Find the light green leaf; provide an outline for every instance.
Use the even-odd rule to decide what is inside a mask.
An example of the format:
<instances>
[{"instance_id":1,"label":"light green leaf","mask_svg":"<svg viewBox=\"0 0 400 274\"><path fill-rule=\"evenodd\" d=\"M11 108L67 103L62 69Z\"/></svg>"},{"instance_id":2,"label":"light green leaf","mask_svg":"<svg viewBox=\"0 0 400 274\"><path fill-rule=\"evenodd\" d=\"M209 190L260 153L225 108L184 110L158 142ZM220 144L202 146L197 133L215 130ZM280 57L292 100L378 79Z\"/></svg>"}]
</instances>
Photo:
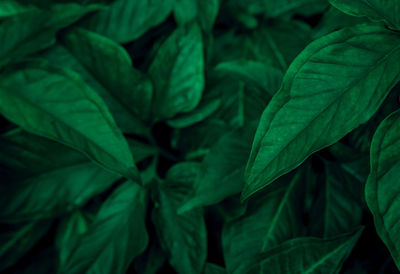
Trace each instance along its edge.
<instances>
[{"instance_id":1,"label":"light green leaf","mask_svg":"<svg viewBox=\"0 0 400 274\"><path fill-rule=\"evenodd\" d=\"M65 46L72 54L98 81L110 94L128 110L132 112L132 116L139 116L144 119L148 119L150 111L153 90L150 80L146 79L142 73L133 68L132 62L127 52L120 46L111 40L89 31L79 28L75 28L61 38Z\"/></svg>"},{"instance_id":2,"label":"light green leaf","mask_svg":"<svg viewBox=\"0 0 400 274\"><path fill-rule=\"evenodd\" d=\"M398 268L400 269L400 236L398 232L399 228L400 200L399 201L400 185L397 178L400 171L400 145L399 141L400 119L400 111L398 110L385 119L378 128L373 138L371 146L371 169L365 189L366 201L369 208L373 214L377 232L389 250Z\"/></svg>"},{"instance_id":3,"label":"light green leaf","mask_svg":"<svg viewBox=\"0 0 400 274\"><path fill-rule=\"evenodd\" d=\"M61 144L24 132L19 131L0 138L0 172L2 180L0 184L0 191L3 195L0 201L1 212L0 213L0 222L16 222L46 218L57 217L85 204L89 199L110 187L121 176L108 172L92 162L81 154Z\"/></svg>"},{"instance_id":4,"label":"light green leaf","mask_svg":"<svg viewBox=\"0 0 400 274\"><path fill-rule=\"evenodd\" d=\"M255 199L250 201L247 207L246 214L241 217L226 224L223 230L223 240L224 257L228 273L239 273L239 269L243 261L249 260L258 254L266 251L276 246L289 239L304 235L304 226L301 222L305 207L304 199L305 195L305 179L302 172L298 172L293 177L292 175L284 177L278 182L276 188ZM280 272L271 272L274 273L282 273Z\"/></svg>"},{"instance_id":5,"label":"light green leaf","mask_svg":"<svg viewBox=\"0 0 400 274\"><path fill-rule=\"evenodd\" d=\"M325 172L318 183L318 192L315 197L315 202L312 206L310 214L311 225L311 235L325 238L330 237L353 230L356 227L360 227L363 213L362 194L363 184L345 171L337 164L325 162Z\"/></svg>"},{"instance_id":6,"label":"light green leaf","mask_svg":"<svg viewBox=\"0 0 400 274\"><path fill-rule=\"evenodd\" d=\"M28 223L23 223L16 225L7 225L9 226L2 225L0 232L0 272L7 268L13 265L39 241L48 231L52 223L51 221L35 221Z\"/></svg>"},{"instance_id":7,"label":"light green leaf","mask_svg":"<svg viewBox=\"0 0 400 274\"><path fill-rule=\"evenodd\" d=\"M149 72L154 84L155 90L153 105L153 115L156 120L159 119L171 118L175 115L181 112L188 112L194 109L200 101L204 87L204 58L202 36L200 29L195 23L187 26L179 28L165 41L158 51L153 62L150 67Z\"/></svg>"},{"instance_id":8,"label":"light green leaf","mask_svg":"<svg viewBox=\"0 0 400 274\"><path fill-rule=\"evenodd\" d=\"M43 10L30 6L25 7L19 6L18 10L14 10L14 13L8 9L5 13L9 15L0 22L0 37L2 37L0 45L0 67L12 62L20 60L27 55L31 54L48 47L55 42L55 34L61 29L73 23L86 14L99 8L97 5L92 5L83 7L77 4L64 4L62 5L54 5L51 10Z\"/></svg>"},{"instance_id":9,"label":"light green leaf","mask_svg":"<svg viewBox=\"0 0 400 274\"><path fill-rule=\"evenodd\" d=\"M367 17L373 21L384 21L386 24L395 29L400 30L400 2L396 0L329 0L330 3L338 9L350 15L354 16L363 17Z\"/></svg>"},{"instance_id":10,"label":"light green leaf","mask_svg":"<svg viewBox=\"0 0 400 274\"><path fill-rule=\"evenodd\" d=\"M380 26L368 25L360 25L344 29L321 38L311 43L295 60L289 68L284 78L282 87L272 99L262 115L254 140L251 154L246 169L246 184L241 197L246 198L270 184L277 178L300 165L309 155L336 142L345 135L363 123L369 120L382 103L389 92L400 79L400 65L397 61L400 57L400 36Z\"/></svg>"},{"instance_id":11,"label":"light green leaf","mask_svg":"<svg viewBox=\"0 0 400 274\"><path fill-rule=\"evenodd\" d=\"M148 243L148 237L145 224L145 218L147 207L147 192L137 184L130 182L126 182L116 189L106 201L102 205L93 222L81 233L79 229L72 233L68 233L64 230L60 230L58 237L68 237L70 240L62 240L67 244L61 247L63 256L60 261L59 272L71 274L77 273L109 273L124 274L133 259L144 251Z\"/></svg>"},{"instance_id":12,"label":"light green leaf","mask_svg":"<svg viewBox=\"0 0 400 274\"><path fill-rule=\"evenodd\" d=\"M93 160L111 170L133 179L138 178L138 172L126 142L103 101L79 76L71 71L56 68L44 63L33 62L19 65L17 70L12 70L2 74L0 80L0 112L8 119L29 132L57 141L72 147L86 154Z\"/></svg>"},{"instance_id":13,"label":"light green leaf","mask_svg":"<svg viewBox=\"0 0 400 274\"><path fill-rule=\"evenodd\" d=\"M298 238L290 240L271 250L253 258L254 262L242 265L241 271L236 273L300 273L308 274L315 273L328 274L339 273L340 270L345 260L348 256L362 233L362 229L358 229L357 231L346 234L342 234L332 238L322 239L310 237Z\"/></svg>"},{"instance_id":14,"label":"light green leaf","mask_svg":"<svg viewBox=\"0 0 400 274\"><path fill-rule=\"evenodd\" d=\"M156 228L157 234L165 251L167 252L170 264L179 274L194 273L201 273L205 263L207 255L207 233L202 209L195 209L178 215L177 210L182 204L183 201L192 187L193 182L199 171L198 163L184 162L174 166L168 171L166 180L159 188L157 192L157 200L152 218Z\"/></svg>"},{"instance_id":15,"label":"light green leaf","mask_svg":"<svg viewBox=\"0 0 400 274\"><path fill-rule=\"evenodd\" d=\"M0 19L2 19L19 14L23 13L28 12L32 9L35 9L32 7L22 5L18 2L15 0L2 0L4 1L0 2Z\"/></svg>"},{"instance_id":16,"label":"light green leaf","mask_svg":"<svg viewBox=\"0 0 400 274\"><path fill-rule=\"evenodd\" d=\"M117 42L122 43L127 43L140 37L150 29L156 26L164 21L170 13L173 7L173 0L153 1L155 0L115 0L109 7L97 13L84 22L84 26L93 31L112 39Z\"/></svg>"}]
</instances>

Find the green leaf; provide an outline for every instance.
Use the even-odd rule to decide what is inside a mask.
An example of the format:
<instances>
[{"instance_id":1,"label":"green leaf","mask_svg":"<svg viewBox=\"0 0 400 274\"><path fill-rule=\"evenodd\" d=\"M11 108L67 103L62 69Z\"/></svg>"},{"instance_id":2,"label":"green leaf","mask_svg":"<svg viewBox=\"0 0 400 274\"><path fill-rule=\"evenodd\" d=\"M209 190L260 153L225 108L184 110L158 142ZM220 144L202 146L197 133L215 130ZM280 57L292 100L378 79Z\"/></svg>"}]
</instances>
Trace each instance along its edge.
<instances>
[{"instance_id":1,"label":"green leaf","mask_svg":"<svg viewBox=\"0 0 400 274\"><path fill-rule=\"evenodd\" d=\"M51 221L35 221L28 223L24 223L16 225L3 226L0 230L0 272L7 268L13 265L39 241L48 231L52 223Z\"/></svg>"},{"instance_id":2,"label":"green leaf","mask_svg":"<svg viewBox=\"0 0 400 274\"><path fill-rule=\"evenodd\" d=\"M2 179L0 186L0 192L4 195L0 201L1 212L0 213L0 222L16 222L46 218L57 217L85 204L89 199L110 187L120 176L109 172L94 164L81 154L58 143L20 131L19 131L0 138L0 172Z\"/></svg>"},{"instance_id":3,"label":"green leaf","mask_svg":"<svg viewBox=\"0 0 400 274\"><path fill-rule=\"evenodd\" d=\"M0 80L0 112L8 119L29 132L57 141L72 147L86 154L93 160L111 170L133 179L138 178L138 172L126 142L103 101L95 92L86 85L79 75L69 71L53 67L45 63L32 63L20 64L17 70L12 70L2 74Z\"/></svg>"},{"instance_id":4,"label":"green leaf","mask_svg":"<svg viewBox=\"0 0 400 274\"><path fill-rule=\"evenodd\" d=\"M305 195L304 187L305 179L301 171L292 176L285 176L277 184L276 188L270 191L261 197L250 201L247 207L246 214L241 217L226 224L223 230L223 239L224 257L228 273L240 273L239 270L243 261L249 260L258 254L266 251L276 246L289 239L304 235L304 226L302 223L302 218L305 206L304 199ZM280 272L271 272L274 273L282 273Z\"/></svg>"},{"instance_id":5,"label":"green leaf","mask_svg":"<svg viewBox=\"0 0 400 274\"><path fill-rule=\"evenodd\" d=\"M195 20L197 20L200 25L205 31L210 32L212 29L219 10L219 0L176 0L174 6L174 15L175 19L179 24L183 25Z\"/></svg>"},{"instance_id":6,"label":"green leaf","mask_svg":"<svg viewBox=\"0 0 400 274\"><path fill-rule=\"evenodd\" d=\"M194 109L200 101L204 87L204 58L202 36L200 29L195 23L187 26L177 29L161 46L156 55L154 60L149 69L150 78L152 78L155 90L153 105L153 115L156 120L159 119L171 118L175 115L181 112L188 112Z\"/></svg>"},{"instance_id":7,"label":"green leaf","mask_svg":"<svg viewBox=\"0 0 400 274\"><path fill-rule=\"evenodd\" d=\"M367 17L373 21L382 21L386 24L395 29L400 30L400 2L395 0L355 0L329 0L330 3L338 9L350 15L354 16L363 17Z\"/></svg>"},{"instance_id":8,"label":"green leaf","mask_svg":"<svg viewBox=\"0 0 400 274\"><path fill-rule=\"evenodd\" d=\"M363 188L363 184L345 171L339 165L328 162L325 162L325 172L318 184L318 191L315 197L316 201L312 206L310 214L310 219L312 223L310 227L312 235L325 238L330 237L353 230L356 227L360 227L363 213L363 205L361 200Z\"/></svg>"},{"instance_id":9,"label":"green leaf","mask_svg":"<svg viewBox=\"0 0 400 274\"><path fill-rule=\"evenodd\" d=\"M241 197L246 198L270 184L277 178L300 165L309 155L336 142L345 135L363 123L369 120L382 103L389 92L400 79L400 64L396 61L400 56L400 38L397 34L379 26L369 25L360 25L330 34L311 43L293 62L285 75L281 89L274 96L262 115L253 144L252 150L246 170L246 184Z\"/></svg>"},{"instance_id":10,"label":"green leaf","mask_svg":"<svg viewBox=\"0 0 400 274\"><path fill-rule=\"evenodd\" d=\"M145 218L147 207L147 192L137 184L130 182L126 182L116 189L106 201L102 205L94 220L82 234L79 229L68 233L64 229L60 229L57 237L68 237L69 240L64 239L65 245L61 247L63 256L59 266L59 273L126 273L128 266L136 256L142 253L145 249L148 243L148 237L145 224Z\"/></svg>"},{"instance_id":11,"label":"green leaf","mask_svg":"<svg viewBox=\"0 0 400 274\"><path fill-rule=\"evenodd\" d=\"M109 38L110 38L119 43L127 43L140 37L150 29L163 22L171 12L174 0L164 0L160 2L156 2L153 0L115 0L109 7L97 13L84 22L84 26L91 30Z\"/></svg>"},{"instance_id":12,"label":"green leaf","mask_svg":"<svg viewBox=\"0 0 400 274\"><path fill-rule=\"evenodd\" d=\"M2 0L4 1L0 2L0 19L2 19L29 11L33 7L28 7L20 4L20 3L15 0Z\"/></svg>"},{"instance_id":13,"label":"green leaf","mask_svg":"<svg viewBox=\"0 0 400 274\"><path fill-rule=\"evenodd\" d=\"M226 270L222 267L218 265L211 263L206 263L205 270L204 269L204 274L225 274L227 273Z\"/></svg>"},{"instance_id":14,"label":"green leaf","mask_svg":"<svg viewBox=\"0 0 400 274\"><path fill-rule=\"evenodd\" d=\"M346 234L342 234L332 238L322 239L310 237L298 238L290 240L271 250L253 258L252 262L241 268L242 272L236 273L321 273L328 274L339 273L344 261L349 255L360 236L363 229L359 229L354 232Z\"/></svg>"},{"instance_id":15,"label":"green leaf","mask_svg":"<svg viewBox=\"0 0 400 274\"><path fill-rule=\"evenodd\" d=\"M61 38L65 46L79 62L83 64L86 68L112 96L128 110L132 112L132 116L139 116L144 119L148 119L150 111L153 90L151 82L142 75L139 71L134 69L129 55L123 48L111 40L89 31L83 29L75 28Z\"/></svg>"},{"instance_id":16,"label":"green leaf","mask_svg":"<svg viewBox=\"0 0 400 274\"><path fill-rule=\"evenodd\" d=\"M61 29L73 23L86 14L99 8L97 5L92 5L83 7L77 4L65 4L61 5L54 5L51 10L43 10L30 6L26 7L18 6L18 9L11 9L3 10L4 16L9 15L0 22L0 35L2 39L0 46L0 67L12 62L20 60L27 55L31 54L48 47L55 42L55 35Z\"/></svg>"},{"instance_id":17,"label":"green leaf","mask_svg":"<svg viewBox=\"0 0 400 274\"><path fill-rule=\"evenodd\" d=\"M104 101L112 114L119 128L125 133L144 135L147 133L147 128L138 115L133 115L133 112L130 110L114 96L111 95L114 93L101 84L100 79L95 78L99 76L94 75L77 59L72 54L69 50L62 45L57 43L57 44L47 50L40 55L40 57L45 59L53 65L59 67L61 63L63 68L72 70L79 74L88 85L96 92L97 92Z\"/></svg>"},{"instance_id":18,"label":"green leaf","mask_svg":"<svg viewBox=\"0 0 400 274\"><path fill-rule=\"evenodd\" d=\"M201 166L201 171L195 180L193 193L190 194L187 199L179 210L179 212L184 212L197 207L206 206L216 204L230 196L240 193L244 183L244 169L250 152L252 139L254 135L254 127L249 127L229 133L220 138L210 150L203 160Z\"/></svg>"},{"instance_id":19,"label":"green leaf","mask_svg":"<svg viewBox=\"0 0 400 274\"><path fill-rule=\"evenodd\" d=\"M168 253L170 265L179 273L201 273L205 263L207 255L207 233L202 209L194 209L178 215L177 210L182 204L192 187L193 182L199 171L198 163L184 162L174 166L168 171L166 181L158 187L156 204L152 218L156 228L157 234L165 251Z\"/></svg>"},{"instance_id":20,"label":"green leaf","mask_svg":"<svg viewBox=\"0 0 400 274\"><path fill-rule=\"evenodd\" d=\"M373 214L377 232L389 250L398 268L400 269L400 240L398 230L400 225L399 220L400 204L399 200L400 186L397 179L400 171L400 159L399 155L400 149L399 137L400 123L400 111L398 110L385 119L378 128L373 138L371 146L371 169L365 189L366 201L369 208Z\"/></svg>"}]
</instances>

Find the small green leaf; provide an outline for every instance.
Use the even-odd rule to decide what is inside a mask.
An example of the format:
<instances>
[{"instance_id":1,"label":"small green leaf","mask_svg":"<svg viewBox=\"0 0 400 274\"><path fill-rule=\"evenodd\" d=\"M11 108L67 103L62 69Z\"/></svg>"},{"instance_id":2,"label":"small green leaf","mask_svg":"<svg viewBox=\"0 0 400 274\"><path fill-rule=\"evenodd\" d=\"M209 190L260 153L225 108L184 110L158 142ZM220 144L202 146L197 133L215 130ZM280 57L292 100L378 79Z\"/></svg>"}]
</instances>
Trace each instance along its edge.
<instances>
[{"instance_id":1,"label":"small green leaf","mask_svg":"<svg viewBox=\"0 0 400 274\"><path fill-rule=\"evenodd\" d=\"M72 147L86 154L93 160L111 170L133 179L138 178L138 172L126 142L104 102L79 76L71 71L56 68L44 63L33 62L19 65L18 70L12 70L2 74L0 80L0 112L7 118L29 132L57 141Z\"/></svg>"},{"instance_id":2,"label":"small green leaf","mask_svg":"<svg viewBox=\"0 0 400 274\"><path fill-rule=\"evenodd\" d=\"M285 75L281 89L274 96L262 115L253 144L252 150L246 170L246 185L242 193L244 199L270 184L277 178L300 165L310 154L334 143L361 124L369 120L382 103L389 92L400 79L400 63L396 61L400 56L400 36L380 26L368 25L358 25L325 36L311 43L293 62Z\"/></svg>"},{"instance_id":3,"label":"small green leaf","mask_svg":"<svg viewBox=\"0 0 400 274\"><path fill-rule=\"evenodd\" d=\"M156 26L165 20L172 10L174 0L164 0L160 2L152 0L116 0L105 9L97 13L82 24L89 29L102 35L112 39L117 42L122 43L127 43L140 37L150 29Z\"/></svg>"},{"instance_id":4,"label":"small green leaf","mask_svg":"<svg viewBox=\"0 0 400 274\"><path fill-rule=\"evenodd\" d=\"M65 230L60 230L58 237L68 237L69 240L64 239L65 245L61 247L63 256L59 268L59 273L66 273L70 274L79 273L111 273L122 274L126 273L128 267L134 258L145 250L148 243L148 237L145 224L145 216L147 208L147 192L137 184L130 182L126 182L116 189L106 201L102 205L95 218L84 233L79 232L80 230L75 230L75 233L66 233Z\"/></svg>"},{"instance_id":5,"label":"small green leaf","mask_svg":"<svg viewBox=\"0 0 400 274\"><path fill-rule=\"evenodd\" d=\"M1 212L0 213L0 222L16 222L46 218L57 217L83 205L91 198L109 188L120 176L105 170L95 164L78 152L60 144L25 132L17 131L0 138L0 172L2 180L0 184L0 192L4 195L0 201Z\"/></svg>"},{"instance_id":6,"label":"small green leaf","mask_svg":"<svg viewBox=\"0 0 400 274\"><path fill-rule=\"evenodd\" d=\"M171 266L180 274L193 273L201 273L205 263L207 254L207 233L202 209L194 209L178 215L177 210L182 204L183 201L192 187L193 182L199 171L199 167L197 163L183 162L172 167L168 172L166 182L162 183L157 192L157 200L152 218L156 228L157 234L165 251L167 252Z\"/></svg>"},{"instance_id":7,"label":"small green leaf","mask_svg":"<svg viewBox=\"0 0 400 274\"><path fill-rule=\"evenodd\" d=\"M373 214L377 232L389 250L398 268L400 269L400 239L399 234L400 202L398 198L400 191L400 185L398 181L398 175L400 171L400 145L399 141L400 123L400 111L398 110L385 119L378 128L373 138L371 146L371 169L365 189L366 201L369 208Z\"/></svg>"},{"instance_id":8,"label":"small green leaf","mask_svg":"<svg viewBox=\"0 0 400 274\"><path fill-rule=\"evenodd\" d=\"M400 30L400 2L396 0L329 0L330 3L338 9L350 15L354 16L363 17L367 17L373 21L384 21L386 24L395 29Z\"/></svg>"},{"instance_id":9,"label":"small green leaf","mask_svg":"<svg viewBox=\"0 0 400 274\"><path fill-rule=\"evenodd\" d=\"M200 29L195 23L187 26L179 28L165 41L158 51L153 62L150 67L149 72L154 84L155 90L153 105L153 115L156 120L159 119L171 118L175 115L182 112L188 112L194 109L200 101L204 87L204 58L202 36Z\"/></svg>"}]
</instances>

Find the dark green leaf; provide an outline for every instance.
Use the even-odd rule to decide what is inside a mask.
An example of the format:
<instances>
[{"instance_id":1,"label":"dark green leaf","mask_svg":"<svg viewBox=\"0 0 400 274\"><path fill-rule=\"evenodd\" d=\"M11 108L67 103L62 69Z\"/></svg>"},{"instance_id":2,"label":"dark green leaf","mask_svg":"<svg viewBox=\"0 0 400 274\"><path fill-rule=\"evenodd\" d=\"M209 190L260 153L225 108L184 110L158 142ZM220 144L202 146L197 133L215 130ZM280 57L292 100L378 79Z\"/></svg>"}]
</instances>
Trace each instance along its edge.
<instances>
[{"instance_id":1,"label":"dark green leaf","mask_svg":"<svg viewBox=\"0 0 400 274\"><path fill-rule=\"evenodd\" d=\"M389 250L398 268L400 269L400 240L398 232L399 226L400 202L398 198L400 191L400 185L397 178L400 171L400 159L399 155L400 149L399 137L400 123L400 111L396 111L384 120L378 128L373 138L371 146L371 169L366 186L365 192L367 205L373 214L377 232Z\"/></svg>"},{"instance_id":2,"label":"dark green leaf","mask_svg":"<svg viewBox=\"0 0 400 274\"><path fill-rule=\"evenodd\" d=\"M253 258L258 254L266 251L276 246L289 239L304 235L305 230L302 224L302 216L305 207L304 198L304 186L305 180L301 171L293 176L283 177L281 181L277 182L278 186L261 197L250 202L247 208L245 215L226 224L223 231L223 242L225 262L229 273L240 273L239 269L243 261L249 260ZM274 273L282 273L280 272L271 272Z\"/></svg>"},{"instance_id":3,"label":"dark green leaf","mask_svg":"<svg viewBox=\"0 0 400 274\"><path fill-rule=\"evenodd\" d=\"M27 55L31 54L48 47L55 42L55 35L60 29L73 23L86 14L99 8L99 6L92 5L83 7L77 4L54 5L51 10L42 10L31 6L25 7L19 6L13 9L0 6L0 19L2 11L4 19L0 23L0 36L2 37L0 45L0 67L8 63L16 61ZM7 6L6 2L4 5Z\"/></svg>"},{"instance_id":4,"label":"dark green leaf","mask_svg":"<svg viewBox=\"0 0 400 274\"><path fill-rule=\"evenodd\" d=\"M88 19L84 24L87 28L100 34L110 38L120 43L124 43L129 42L138 38L148 31L151 28L163 22L170 13L172 9L174 0L164 0L160 2L157 2L153 0L115 0L111 5Z\"/></svg>"},{"instance_id":5,"label":"dark green leaf","mask_svg":"<svg viewBox=\"0 0 400 274\"><path fill-rule=\"evenodd\" d=\"M127 110L131 111L133 116L138 115L144 119L148 119L150 112L152 93L153 92L151 82L147 79L138 71L133 68L131 59L126 51L116 43L109 39L83 29L76 28L65 35L62 40L65 46L79 62L83 64L86 68L113 97L124 106Z\"/></svg>"},{"instance_id":6,"label":"dark green leaf","mask_svg":"<svg viewBox=\"0 0 400 274\"><path fill-rule=\"evenodd\" d=\"M86 228L79 225L80 221L76 224L72 226L73 231L65 230L72 227L67 225L64 229L60 229L58 237L66 237L70 240L65 239L61 242L67 243L61 249L61 258L59 269L59 273L125 273L129 265L135 257L144 251L148 243L148 237L145 224L145 217L147 206L147 192L137 184L130 182L126 182L116 189L108 199L103 204L92 223ZM66 222L72 222L76 223L76 219L73 217Z\"/></svg>"},{"instance_id":7,"label":"dark green leaf","mask_svg":"<svg viewBox=\"0 0 400 274\"><path fill-rule=\"evenodd\" d=\"M161 119L170 118L181 112L188 112L194 109L200 101L204 87L204 59L202 39L202 35L198 25L193 24L177 29L164 43L160 48L149 70L155 89L153 105L153 115L156 120Z\"/></svg>"},{"instance_id":8,"label":"dark green leaf","mask_svg":"<svg viewBox=\"0 0 400 274\"><path fill-rule=\"evenodd\" d=\"M87 154L90 158L108 168L132 179L138 178L138 173L128 146L103 100L82 80L80 76L70 71L52 67L45 63L29 63L19 65L18 70L12 70L2 74L0 81L0 112L11 121L19 125L24 129L35 134L63 143Z\"/></svg>"},{"instance_id":9,"label":"dark green leaf","mask_svg":"<svg viewBox=\"0 0 400 274\"><path fill-rule=\"evenodd\" d=\"M176 0L174 6L174 17L178 23L183 25L192 21L197 20L202 28L206 31L211 31L218 13L219 7L219 0Z\"/></svg>"},{"instance_id":10,"label":"dark green leaf","mask_svg":"<svg viewBox=\"0 0 400 274\"><path fill-rule=\"evenodd\" d=\"M396 0L329 0L331 4L340 10L350 15L362 17L366 16L373 21L383 21L391 27L400 30L400 2Z\"/></svg>"},{"instance_id":11,"label":"dark green leaf","mask_svg":"<svg viewBox=\"0 0 400 274\"><path fill-rule=\"evenodd\" d=\"M0 192L4 195L0 201L1 212L0 213L0 222L14 222L28 220L35 220L43 218L57 217L85 204L89 199L110 187L120 176L109 172L91 162L83 155L58 143L23 132L18 131L0 138L0 175L2 179L0 186Z\"/></svg>"},{"instance_id":12,"label":"dark green leaf","mask_svg":"<svg viewBox=\"0 0 400 274\"><path fill-rule=\"evenodd\" d=\"M369 120L382 103L389 92L400 78L400 63L396 61L400 56L400 36L379 26L369 25L360 25L339 31L323 37L313 42L297 57L288 70L284 78L282 87L273 98L263 113L254 141L246 172L247 183L242 194L244 199L262 188L272 183L275 179L300 165L310 154L334 143L361 124Z\"/></svg>"},{"instance_id":13,"label":"dark green leaf","mask_svg":"<svg viewBox=\"0 0 400 274\"><path fill-rule=\"evenodd\" d=\"M168 172L166 181L160 187L157 194L157 202L153 214L153 221L155 225L163 247L168 254L170 263L178 273L186 274L187 273L201 273L205 264L207 253L207 235L203 213L202 209L194 209L181 214L177 214L177 209L181 206L183 201L191 190L193 182L199 171L198 163L184 162L172 167Z\"/></svg>"},{"instance_id":14,"label":"dark green leaf","mask_svg":"<svg viewBox=\"0 0 400 274\"><path fill-rule=\"evenodd\" d=\"M5 226L0 228L0 272L16 263L24 254L46 234L50 227L52 223L51 221L34 221L34 222L18 224L19 225L10 225L6 228Z\"/></svg>"},{"instance_id":15,"label":"dark green leaf","mask_svg":"<svg viewBox=\"0 0 400 274\"><path fill-rule=\"evenodd\" d=\"M357 231L346 234L342 234L332 238L323 239L308 237L292 239L271 250L260 255L253 259L253 262L242 268L240 273L320 273L322 274L339 273L344 261L348 256L362 233L362 229L358 229Z\"/></svg>"}]
</instances>

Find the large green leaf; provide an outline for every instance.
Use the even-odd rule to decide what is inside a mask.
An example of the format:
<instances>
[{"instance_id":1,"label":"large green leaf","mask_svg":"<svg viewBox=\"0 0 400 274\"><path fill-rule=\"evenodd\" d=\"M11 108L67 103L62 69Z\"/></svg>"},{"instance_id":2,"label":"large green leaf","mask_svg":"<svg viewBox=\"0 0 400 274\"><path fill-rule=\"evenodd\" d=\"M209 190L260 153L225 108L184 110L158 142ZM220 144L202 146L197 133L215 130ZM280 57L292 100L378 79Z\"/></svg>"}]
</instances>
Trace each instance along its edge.
<instances>
[{"instance_id":1,"label":"large green leaf","mask_svg":"<svg viewBox=\"0 0 400 274\"><path fill-rule=\"evenodd\" d=\"M400 236L398 232L400 227L400 202L399 198L400 190L400 185L398 181L398 175L400 171L400 144L399 140L400 120L400 111L396 111L385 119L378 128L373 138L371 146L371 170L367 182L365 192L367 205L373 214L377 232L389 250L398 268L400 269Z\"/></svg>"},{"instance_id":2,"label":"large green leaf","mask_svg":"<svg viewBox=\"0 0 400 274\"><path fill-rule=\"evenodd\" d=\"M25 7L19 6L13 9L2 7L0 5L0 17L5 17L0 23L0 36L2 37L0 45L0 67L8 63L19 60L25 56L31 54L48 47L55 42L55 36L58 30L73 23L86 14L99 8L97 5L83 6L72 4L54 5L51 10L43 10L30 6ZM4 5L7 7L7 1Z\"/></svg>"},{"instance_id":3,"label":"large green leaf","mask_svg":"<svg viewBox=\"0 0 400 274\"><path fill-rule=\"evenodd\" d=\"M361 221L363 212L362 196L363 184L358 180L346 172L340 165L328 162L325 162L325 172L318 182L318 191L315 197L315 202L312 206L310 214L311 226L311 235L325 238L348 232L361 225Z\"/></svg>"},{"instance_id":4,"label":"large green leaf","mask_svg":"<svg viewBox=\"0 0 400 274\"><path fill-rule=\"evenodd\" d=\"M58 67L62 64L62 68L73 70L78 73L89 86L101 96L112 114L119 128L125 133L144 135L149 131L138 115L133 115L133 113L126 105L119 101L116 97L112 95L114 93L101 84L100 79L95 78L99 76L94 75L65 47L61 44L57 43L57 44L43 52L40 57L44 58L52 64Z\"/></svg>"},{"instance_id":5,"label":"large green leaf","mask_svg":"<svg viewBox=\"0 0 400 274\"><path fill-rule=\"evenodd\" d=\"M145 224L145 218L147 207L147 192L137 184L128 181L124 183L114 191L111 195L102 205L93 222L89 224L85 224L84 220L73 217L70 221L74 224L64 226L59 230L58 237L61 238L67 237L69 239L60 239L65 245L61 246L61 253L59 269L59 273L116 273L121 274L126 273L128 267L134 258L145 250L148 242L148 237Z\"/></svg>"},{"instance_id":6,"label":"large green leaf","mask_svg":"<svg viewBox=\"0 0 400 274\"><path fill-rule=\"evenodd\" d=\"M3 19L8 17L11 16L23 13L28 11L33 8L32 7L28 7L20 4L20 3L15 0L2 0L4 1L0 2L0 19Z\"/></svg>"},{"instance_id":7,"label":"large green leaf","mask_svg":"<svg viewBox=\"0 0 400 274\"><path fill-rule=\"evenodd\" d=\"M166 181L158 188L156 204L152 218L162 245L166 251L169 257L169 262L177 272L182 274L191 273L201 273L205 263L207 255L207 233L202 209L194 209L178 215L177 210L179 208L191 189L193 182L199 171L199 167L197 163L183 162L172 167L168 172Z\"/></svg>"},{"instance_id":8,"label":"large green leaf","mask_svg":"<svg viewBox=\"0 0 400 274\"><path fill-rule=\"evenodd\" d=\"M105 9L97 13L84 22L84 26L93 31L110 38L120 43L125 43L137 39L150 29L164 21L171 11L173 7L173 0L154 1L154 0L116 0Z\"/></svg>"},{"instance_id":9,"label":"large green leaf","mask_svg":"<svg viewBox=\"0 0 400 274\"><path fill-rule=\"evenodd\" d=\"M179 28L163 43L157 53L154 60L149 69L149 73L153 81L155 91L153 105L153 115L155 119L159 119L170 118L181 112L188 112L192 110L197 106L201 99L205 81L204 76L204 57L201 31L197 24L192 24Z\"/></svg>"},{"instance_id":10,"label":"large green leaf","mask_svg":"<svg viewBox=\"0 0 400 274\"><path fill-rule=\"evenodd\" d=\"M340 10L347 14L355 16L363 17L365 16L374 21L383 21L391 27L400 30L400 2L396 0L329 0L331 4Z\"/></svg>"},{"instance_id":11,"label":"large green leaf","mask_svg":"<svg viewBox=\"0 0 400 274\"><path fill-rule=\"evenodd\" d=\"M246 184L241 197L246 198L262 188L270 184L277 178L298 166L311 154L334 143L361 124L369 120L382 103L391 89L400 79L400 63L396 61L400 56L400 36L380 26L370 25L360 25L344 29L321 38L311 43L295 60L289 68L284 78L282 87L272 99L262 115L256 134L246 171Z\"/></svg>"},{"instance_id":12,"label":"large green leaf","mask_svg":"<svg viewBox=\"0 0 400 274\"><path fill-rule=\"evenodd\" d=\"M273 249L254 257L252 261L243 264L241 270L236 273L305 273L309 274L314 273L328 274L339 273L340 270L345 260L348 256L362 233L362 229L358 229L357 231L346 234L342 234L332 238L323 239L310 237L298 238L290 240Z\"/></svg>"},{"instance_id":13,"label":"large green leaf","mask_svg":"<svg viewBox=\"0 0 400 274\"><path fill-rule=\"evenodd\" d=\"M241 217L226 224L223 231L223 243L225 264L229 273L236 273L240 267L243 261L249 260L258 254L269 250L287 240L293 238L303 235L305 230L302 221L305 206L304 199L305 180L301 171L292 176L282 177L282 181L278 182L276 188L250 202L247 207L246 214Z\"/></svg>"},{"instance_id":14,"label":"large green leaf","mask_svg":"<svg viewBox=\"0 0 400 274\"><path fill-rule=\"evenodd\" d=\"M52 223L53 222L45 220L47 221L35 221L27 223L23 223L16 225L10 225L6 226L2 225L0 232L0 272L7 268L13 265L39 241L48 231Z\"/></svg>"},{"instance_id":15,"label":"large green leaf","mask_svg":"<svg viewBox=\"0 0 400 274\"><path fill-rule=\"evenodd\" d=\"M17 131L0 138L0 175L2 179L0 186L1 197L0 202L1 211L0 216L0 222L18 222L26 220L35 220L43 218L57 217L85 204L89 199L110 187L120 176L105 170L74 150L55 142L25 132Z\"/></svg>"},{"instance_id":16,"label":"large green leaf","mask_svg":"<svg viewBox=\"0 0 400 274\"><path fill-rule=\"evenodd\" d=\"M52 67L45 63L33 62L19 65L17 70L11 70L2 74L0 80L0 112L11 121L19 125L24 129L35 134L52 139L72 147L88 155L91 159L111 170L133 179L138 178L138 172L126 142L104 102L78 75L70 71Z\"/></svg>"},{"instance_id":17,"label":"large green leaf","mask_svg":"<svg viewBox=\"0 0 400 274\"><path fill-rule=\"evenodd\" d=\"M150 80L146 79L139 71L134 69L129 55L123 48L111 40L89 31L77 28L65 34L62 39L65 46L79 62L83 64L86 68L112 96L124 106L127 110L131 111L133 116L139 116L145 119L149 117L152 97L152 86Z\"/></svg>"}]
</instances>

